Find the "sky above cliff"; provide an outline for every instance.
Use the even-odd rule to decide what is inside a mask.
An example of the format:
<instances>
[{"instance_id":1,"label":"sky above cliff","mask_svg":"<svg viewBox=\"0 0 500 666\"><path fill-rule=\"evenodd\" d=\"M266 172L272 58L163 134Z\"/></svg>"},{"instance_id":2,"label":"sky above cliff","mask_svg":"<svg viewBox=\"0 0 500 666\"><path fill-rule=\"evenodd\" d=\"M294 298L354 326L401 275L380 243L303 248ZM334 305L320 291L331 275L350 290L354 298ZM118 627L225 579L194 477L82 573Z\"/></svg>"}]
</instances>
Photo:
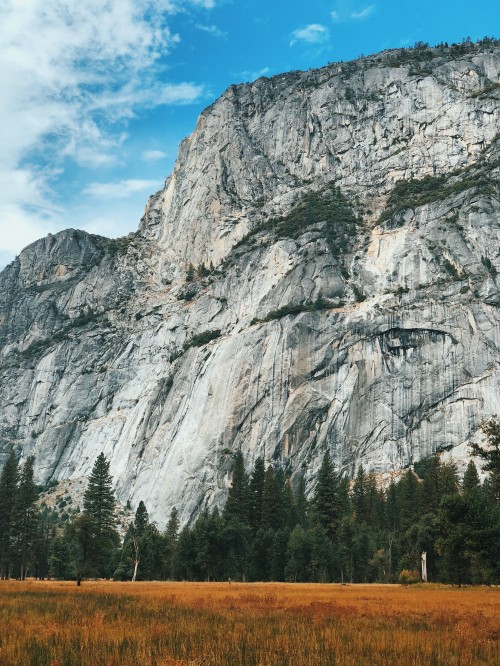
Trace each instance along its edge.
<instances>
[{"instance_id":1,"label":"sky above cliff","mask_svg":"<svg viewBox=\"0 0 500 666\"><path fill-rule=\"evenodd\" d=\"M443 41L456 42L469 35L474 40L487 35L500 36L500 6L497 0L478 0L472 5L464 0L340 0L329 2L317 0L280 2L269 0L87 0L4 0L0 6L0 147L0 267L8 263L28 242L70 226L109 236L120 236L136 229L149 195L160 189L174 162L179 141L193 130L199 113L230 85L295 69L305 69L424 41L432 45Z\"/></svg>"}]
</instances>

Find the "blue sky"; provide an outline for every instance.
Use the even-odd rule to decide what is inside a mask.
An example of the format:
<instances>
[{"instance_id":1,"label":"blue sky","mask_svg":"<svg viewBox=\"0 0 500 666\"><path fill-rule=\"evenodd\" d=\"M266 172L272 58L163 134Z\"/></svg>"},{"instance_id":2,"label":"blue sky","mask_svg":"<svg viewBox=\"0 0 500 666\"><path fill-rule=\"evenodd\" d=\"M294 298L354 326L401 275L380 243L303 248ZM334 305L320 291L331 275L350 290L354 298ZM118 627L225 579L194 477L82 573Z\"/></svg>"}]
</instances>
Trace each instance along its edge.
<instances>
[{"instance_id":1,"label":"blue sky","mask_svg":"<svg viewBox=\"0 0 500 666\"><path fill-rule=\"evenodd\" d=\"M266 0L5 0L0 4L0 148L0 266L7 264L29 241L71 226L113 237L136 229L148 196L161 187L174 162L179 141L193 130L198 114L231 84L295 69L305 69L422 41L431 43L460 41L464 37L500 36L500 3L496 0L440 0L317 0L281 2Z\"/></svg>"}]
</instances>

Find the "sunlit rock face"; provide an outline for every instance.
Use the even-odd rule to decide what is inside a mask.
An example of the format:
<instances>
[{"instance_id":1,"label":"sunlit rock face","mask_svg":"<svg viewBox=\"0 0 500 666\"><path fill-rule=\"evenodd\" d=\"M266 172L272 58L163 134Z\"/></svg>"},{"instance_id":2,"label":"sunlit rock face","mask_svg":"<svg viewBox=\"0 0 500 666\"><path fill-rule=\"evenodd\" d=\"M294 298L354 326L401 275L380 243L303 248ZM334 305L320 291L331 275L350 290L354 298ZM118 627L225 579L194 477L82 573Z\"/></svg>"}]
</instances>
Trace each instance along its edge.
<instances>
[{"instance_id":1,"label":"sunlit rock face","mask_svg":"<svg viewBox=\"0 0 500 666\"><path fill-rule=\"evenodd\" d=\"M86 476L101 450L110 460L118 497L135 505L142 499L161 526L174 504L188 522L204 507L222 503L230 481L233 451L241 447L249 468L258 456L282 466L295 479L304 474L309 492L326 449L343 472L351 475L360 463L377 472L400 468L442 449L461 465L468 457L468 443L485 417L499 412L500 128L500 47L483 44L462 50L393 51L304 73L296 72L231 88L200 116L195 132L181 144L177 163L163 190L150 199L137 234L113 241L70 229L31 244L0 276L0 347L1 381L0 462L12 446L23 456L35 454L38 482Z\"/></svg>"}]
</instances>

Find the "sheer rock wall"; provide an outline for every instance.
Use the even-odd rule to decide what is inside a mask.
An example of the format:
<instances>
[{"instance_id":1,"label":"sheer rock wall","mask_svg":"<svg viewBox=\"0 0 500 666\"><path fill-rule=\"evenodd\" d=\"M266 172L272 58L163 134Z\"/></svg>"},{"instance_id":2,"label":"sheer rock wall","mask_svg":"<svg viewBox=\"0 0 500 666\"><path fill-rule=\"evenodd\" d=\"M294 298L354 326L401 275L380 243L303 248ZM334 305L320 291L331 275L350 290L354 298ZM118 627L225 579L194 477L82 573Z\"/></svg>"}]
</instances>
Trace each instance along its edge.
<instances>
[{"instance_id":1,"label":"sheer rock wall","mask_svg":"<svg viewBox=\"0 0 500 666\"><path fill-rule=\"evenodd\" d=\"M184 521L191 520L202 507L222 502L230 482L232 454L240 446L250 467L258 455L283 465L295 480L303 473L310 491L325 449L330 451L337 467L350 475L360 462L377 472L400 468L445 448L459 463L468 459L468 443L485 417L499 412L500 128L500 47L476 46L463 53L438 48L408 62L408 51L389 52L304 73L296 72L233 87L201 114L195 132L180 145L178 161L163 190L149 199L138 233L113 241L70 229L32 244L0 274L0 464L12 446L23 455L35 454L39 482L86 476L101 450L110 460L118 497L135 505L142 499L159 524L176 504Z\"/></svg>"}]
</instances>

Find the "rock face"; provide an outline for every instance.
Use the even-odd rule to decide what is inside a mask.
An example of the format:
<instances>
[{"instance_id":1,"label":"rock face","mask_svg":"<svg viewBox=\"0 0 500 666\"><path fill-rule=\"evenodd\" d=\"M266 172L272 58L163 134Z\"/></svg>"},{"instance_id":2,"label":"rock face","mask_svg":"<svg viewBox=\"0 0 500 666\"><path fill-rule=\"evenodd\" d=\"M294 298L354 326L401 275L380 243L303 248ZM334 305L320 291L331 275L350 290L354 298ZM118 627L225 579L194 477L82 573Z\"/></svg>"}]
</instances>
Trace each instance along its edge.
<instances>
[{"instance_id":1,"label":"rock face","mask_svg":"<svg viewBox=\"0 0 500 666\"><path fill-rule=\"evenodd\" d=\"M181 144L177 163L163 190L150 198L138 232L114 241L69 229L27 247L0 275L0 353L1 375L0 465L12 446L23 455L35 454L39 482L86 476L101 450L110 460L118 497L135 505L142 499L161 526L174 504L187 522L205 506L222 502L230 482L233 452L240 446L250 467L259 455L284 467L295 479L304 474L309 491L325 450L329 450L338 468L351 475L360 462L377 472L400 468L436 451L448 450L458 462L467 459L467 444L483 419L499 411L500 271L500 45L490 42L456 47L389 52L308 72L295 72L231 88L200 116L195 132Z\"/></svg>"}]
</instances>

